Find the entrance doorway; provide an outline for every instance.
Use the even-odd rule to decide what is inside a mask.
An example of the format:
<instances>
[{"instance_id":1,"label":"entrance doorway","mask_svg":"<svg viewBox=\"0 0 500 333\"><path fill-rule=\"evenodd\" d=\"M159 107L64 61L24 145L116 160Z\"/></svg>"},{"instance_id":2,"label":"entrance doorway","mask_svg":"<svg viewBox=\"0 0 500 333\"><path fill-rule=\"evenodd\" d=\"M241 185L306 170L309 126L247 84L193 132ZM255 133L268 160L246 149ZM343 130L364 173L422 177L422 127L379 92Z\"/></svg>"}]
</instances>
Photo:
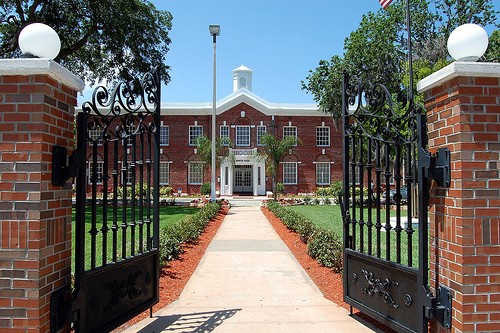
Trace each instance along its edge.
<instances>
[{"instance_id":1,"label":"entrance doorway","mask_svg":"<svg viewBox=\"0 0 500 333\"><path fill-rule=\"evenodd\" d=\"M234 171L235 169L234 176L234 185L233 192L238 193L253 193L253 185L252 181L253 177L253 169L251 165L236 165Z\"/></svg>"}]
</instances>

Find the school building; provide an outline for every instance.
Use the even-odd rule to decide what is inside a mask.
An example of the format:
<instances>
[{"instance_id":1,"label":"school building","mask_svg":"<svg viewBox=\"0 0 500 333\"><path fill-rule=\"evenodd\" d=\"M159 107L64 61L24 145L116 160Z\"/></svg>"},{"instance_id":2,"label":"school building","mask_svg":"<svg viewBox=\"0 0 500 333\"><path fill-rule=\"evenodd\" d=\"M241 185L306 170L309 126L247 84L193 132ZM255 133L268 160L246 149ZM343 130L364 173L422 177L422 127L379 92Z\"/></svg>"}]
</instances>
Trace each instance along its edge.
<instances>
[{"instance_id":1,"label":"school building","mask_svg":"<svg viewBox=\"0 0 500 333\"><path fill-rule=\"evenodd\" d=\"M297 144L284 159L278 172L277 181L283 183L285 193L310 193L323 186L329 186L333 180L342 180L342 134L340 124L335 123L330 116L319 111L316 104L273 103L266 101L252 92L252 70L242 65L232 71L233 92L216 103L216 122L217 136L230 138L231 144L229 151L233 158L224 160L216 171L217 182L215 191L222 196L243 195L265 196L272 192L272 180L266 169L265 161L256 153L263 147L260 138L264 133L271 133L281 140L288 135L298 137ZM210 166L206 167L197 152L197 138L202 135L212 138L212 103L163 103L161 107L160 148L160 185L173 187L174 193L191 194L200 193L200 188L203 183L211 181ZM92 159L87 165L90 185L93 166ZM103 164L98 160L97 168L98 174L102 174Z\"/></svg>"}]
</instances>

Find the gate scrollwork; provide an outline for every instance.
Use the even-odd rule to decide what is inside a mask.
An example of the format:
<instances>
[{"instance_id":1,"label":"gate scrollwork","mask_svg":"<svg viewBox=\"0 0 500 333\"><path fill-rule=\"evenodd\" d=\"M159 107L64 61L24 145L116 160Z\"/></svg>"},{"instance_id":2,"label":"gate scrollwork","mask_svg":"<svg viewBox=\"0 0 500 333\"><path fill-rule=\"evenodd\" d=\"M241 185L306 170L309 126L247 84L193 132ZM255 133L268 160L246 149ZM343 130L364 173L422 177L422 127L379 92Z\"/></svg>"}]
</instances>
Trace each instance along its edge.
<instances>
[{"instance_id":1,"label":"gate scrollwork","mask_svg":"<svg viewBox=\"0 0 500 333\"><path fill-rule=\"evenodd\" d=\"M361 270L364 276L368 285L369 286L360 290L367 295L372 296L376 295L382 297L386 303L391 305L391 306L396 309L400 307L394 300L392 294L391 288L399 286L398 282L391 280L387 278L383 280L375 277L374 273L370 272L366 270Z\"/></svg>"}]
</instances>

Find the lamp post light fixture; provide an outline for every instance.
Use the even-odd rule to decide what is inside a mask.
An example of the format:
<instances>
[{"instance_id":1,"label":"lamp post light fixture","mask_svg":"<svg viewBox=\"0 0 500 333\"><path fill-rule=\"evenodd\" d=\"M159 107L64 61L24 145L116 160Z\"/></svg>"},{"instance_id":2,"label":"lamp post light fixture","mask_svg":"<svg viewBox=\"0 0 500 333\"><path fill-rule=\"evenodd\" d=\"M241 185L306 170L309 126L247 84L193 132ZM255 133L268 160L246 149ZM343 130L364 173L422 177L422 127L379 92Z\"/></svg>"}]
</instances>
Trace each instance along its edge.
<instances>
[{"instance_id":1,"label":"lamp post light fixture","mask_svg":"<svg viewBox=\"0 0 500 333\"><path fill-rule=\"evenodd\" d=\"M50 27L41 23L32 23L23 28L19 35L19 46L24 57L33 57L53 59L56 58L60 51L61 45L59 35Z\"/></svg>"},{"instance_id":2,"label":"lamp post light fixture","mask_svg":"<svg viewBox=\"0 0 500 333\"><path fill-rule=\"evenodd\" d=\"M215 142L216 144L216 38L220 33L220 25L213 24L209 26L209 30L210 34L213 38L213 89L212 112L212 134L211 157L211 201L215 203L216 197L216 153L215 151L216 147Z\"/></svg>"},{"instance_id":3,"label":"lamp post light fixture","mask_svg":"<svg viewBox=\"0 0 500 333\"><path fill-rule=\"evenodd\" d=\"M468 23L470 24L464 24L453 30L448 39L447 44L447 48L450 55L457 61L476 61L486 52L488 45L488 36L486 31L479 25Z\"/></svg>"}]
</instances>

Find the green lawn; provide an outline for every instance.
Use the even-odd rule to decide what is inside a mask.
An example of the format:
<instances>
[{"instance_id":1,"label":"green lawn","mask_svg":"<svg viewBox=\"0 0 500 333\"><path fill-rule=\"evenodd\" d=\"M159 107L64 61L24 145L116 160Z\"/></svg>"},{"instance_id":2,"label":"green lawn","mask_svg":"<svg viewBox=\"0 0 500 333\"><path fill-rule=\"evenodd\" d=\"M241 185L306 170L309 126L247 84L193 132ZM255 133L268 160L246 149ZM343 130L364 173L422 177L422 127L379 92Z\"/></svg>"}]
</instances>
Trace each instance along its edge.
<instances>
[{"instance_id":1,"label":"green lawn","mask_svg":"<svg viewBox=\"0 0 500 333\"><path fill-rule=\"evenodd\" d=\"M342 237L343 233L343 226L340 206L336 205L327 206L319 205L300 205L296 206L290 206L289 208L303 215L316 225L322 228L331 230ZM406 232L401 232L401 264L408 265L408 253L407 249L408 239ZM416 228L413 235L412 256L412 267L418 266L418 231ZM392 261L396 261L396 233L392 229L389 234L390 242L390 257ZM387 233L383 230L380 234L380 245L382 257L385 258L387 239ZM363 252L368 254L368 227L364 225L363 232ZM372 227L372 254L375 254L377 249L376 229ZM361 245L360 241L361 237L357 237L356 242L356 247L358 251ZM372 209L372 218L374 224L375 222L376 210ZM366 208L363 213L366 221L368 215L368 211ZM382 217L382 221L385 221L385 210L381 210ZM391 210L390 214L393 218L397 212ZM359 232L359 226L357 226L357 232ZM359 219L359 211L358 216Z\"/></svg>"},{"instance_id":2,"label":"green lawn","mask_svg":"<svg viewBox=\"0 0 500 333\"><path fill-rule=\"evenodd\" d=\"M199 208L187 206L160 206L160 229L198 211ZM101 266L104 255L102 242L103 238L102 232L100 231L103 225L103 211L102 206L98 206L96 212L96 217L98 233L96 237L95 252L99 254L96 259L96 267ZM85 255L86 253L85 266L88 270L91 266L90 256L92 245L90 239L90 232L92 225L92 208L88 205L85 212L86 217L85 226L86 231L85 238ZM118 260L123 257L122 250L123 242L121 225L122 215L122 210L120 206L117 211L118 220L117 247L119 253ZM106 256L108 262L113 259L111 253L113 245L113 234L110 230L107 237L107 245ZM130 233L132 228L128 227L127 230L126 252L125 256L129 255L131 250ZM138 239L140 234L140 227L136 225L135 230L135 251L139 251L140 243ZM110 207L108 212L107 223L111 229L113 218L111 214L112 208ZM75 209L73 209L73 227L72 244L75 244ZM147 232L146 225L142 229L142 243L145 247ZM131 211L127 211L127 220L130 224L131 218ZM74 273L74 246L72 247L73 255L72 270ZM137 219L139 209L136 209Z\"/></svg>"},{"instance_id":3,"label":"green lawn","mask_svg":"<svg viewBox=\"0 0 500 333\"><path fill-rule=\"evenodd\" d=\"M326 229L331 230L341 236L343 232L343 226L341 213L340 206L336 205L298 205L296 206L290 206L290 210L291 209L301 214L307 218L312 222L319 227Z\"/></svg>"}]
</instances>

